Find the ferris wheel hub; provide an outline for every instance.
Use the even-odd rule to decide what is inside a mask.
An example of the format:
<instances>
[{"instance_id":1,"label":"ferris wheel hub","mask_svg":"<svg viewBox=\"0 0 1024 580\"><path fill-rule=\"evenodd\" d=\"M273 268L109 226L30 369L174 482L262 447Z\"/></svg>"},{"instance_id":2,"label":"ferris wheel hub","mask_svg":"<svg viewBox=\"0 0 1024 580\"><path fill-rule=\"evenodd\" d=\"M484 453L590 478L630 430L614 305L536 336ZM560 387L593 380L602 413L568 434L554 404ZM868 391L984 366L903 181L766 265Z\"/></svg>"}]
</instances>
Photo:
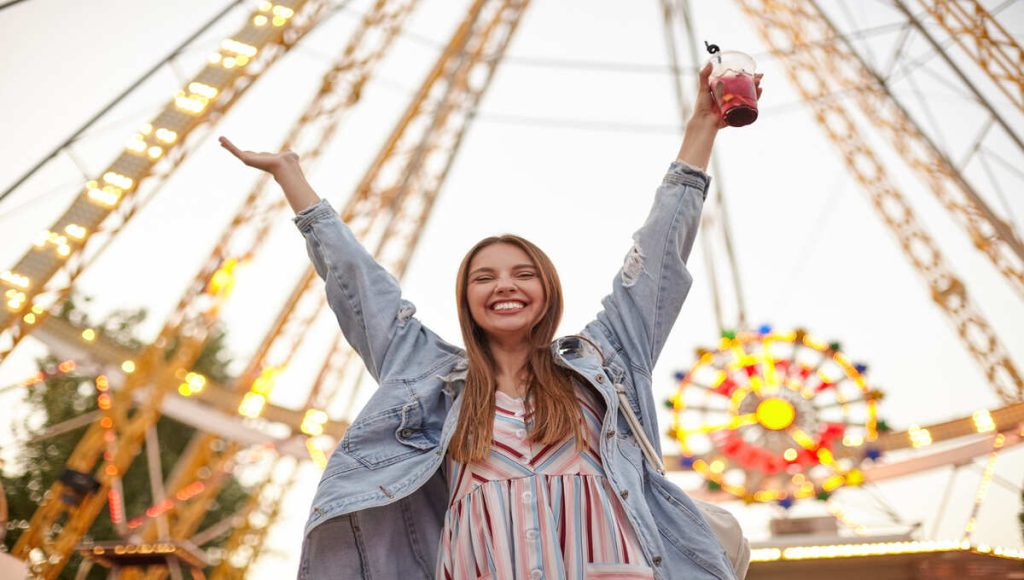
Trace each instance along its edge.
<instances>
[{"instance_id":1,"label":"ferris wheel hub","mask_svg":"<svg viewBox=\"0 0 1024 580\"><path fill-rule=\"evenodd\" d=\"M764 399L759 403L755 412L758 423L765 428L771 430L782 430L788 428L794 421L796 417L796 411L793 405L787 400L780 398L773 397Z\"/></svg>"}]
</instances>

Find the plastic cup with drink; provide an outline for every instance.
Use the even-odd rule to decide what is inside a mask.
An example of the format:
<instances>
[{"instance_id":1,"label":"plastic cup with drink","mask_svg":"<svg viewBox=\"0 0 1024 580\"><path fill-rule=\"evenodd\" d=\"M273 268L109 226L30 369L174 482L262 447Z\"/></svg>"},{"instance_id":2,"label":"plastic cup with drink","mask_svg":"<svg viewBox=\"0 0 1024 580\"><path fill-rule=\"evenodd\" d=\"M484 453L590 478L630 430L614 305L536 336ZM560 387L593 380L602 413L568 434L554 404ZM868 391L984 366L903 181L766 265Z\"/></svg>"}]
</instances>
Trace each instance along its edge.
<instances>
[{"instance_id":1,"label":"plastic cup with drink","mask_svg":"<svg viewBox=\"0 0 1024 580\"><path fill-rule=\"evenodd\" d=\"M756 120L758 115L755 79L756 63L749 55L736 51L720 51L718 47L704 43L711 54L712 69L709 81L712 94L719 109L723 120L730 126L739 127L751 124Z\"/></svg>"}]
</instances>

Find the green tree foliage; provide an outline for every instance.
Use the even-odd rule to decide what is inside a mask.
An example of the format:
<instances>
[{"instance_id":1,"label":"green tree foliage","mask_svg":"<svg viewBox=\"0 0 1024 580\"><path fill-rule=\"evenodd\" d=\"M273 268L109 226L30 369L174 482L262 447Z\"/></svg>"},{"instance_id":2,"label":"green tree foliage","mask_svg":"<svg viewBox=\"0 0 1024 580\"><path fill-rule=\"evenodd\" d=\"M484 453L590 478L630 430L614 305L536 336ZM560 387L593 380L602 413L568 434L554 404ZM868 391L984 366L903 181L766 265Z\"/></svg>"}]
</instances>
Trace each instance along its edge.
<instances>
[{"instance_id":1,"label":"green tree foliage","mask_svg":"<svg viewBox=\"0 0 1024 580\"><path fill-rule=\"evenodd\" d=\"M59 372L56 358L49 357L38 362L40 369L48 378L26 389L23 419L13 427L17 446L16 454L4 453L8 461L0 477L9 505L9 518L3 549L8 552L17 541L46 492L64 468L67 459L89 424L56 435L44 436L48 430L81 416L96 412L97 394L94 384L95 376ZM69 300L59 315L77 326L94 328L104 338L136 350L141 344L134 331L145 318L144 310L118 310L99 324L92 324L75 301ZM161 417L156 426L159 441L162 473L167 477L197 430L168 417ZM123 477L125 511L128 519L141 514L153 503L147 466L143 451ZM194 369L219 383L230 379L224 331L218 330L210 338ZM229 474L227 480L216 500L210 506L200 530L235 513L244 503L248 492ZM105 508L94 522L85 540L105 541L119 538ZM59 577L73 579L82 562L76 553ZM105 578L108 571L100 566L94 566L87 578ZM226 534L203 547L217 546L228 538Z\"/></svg>"}]
</instances>

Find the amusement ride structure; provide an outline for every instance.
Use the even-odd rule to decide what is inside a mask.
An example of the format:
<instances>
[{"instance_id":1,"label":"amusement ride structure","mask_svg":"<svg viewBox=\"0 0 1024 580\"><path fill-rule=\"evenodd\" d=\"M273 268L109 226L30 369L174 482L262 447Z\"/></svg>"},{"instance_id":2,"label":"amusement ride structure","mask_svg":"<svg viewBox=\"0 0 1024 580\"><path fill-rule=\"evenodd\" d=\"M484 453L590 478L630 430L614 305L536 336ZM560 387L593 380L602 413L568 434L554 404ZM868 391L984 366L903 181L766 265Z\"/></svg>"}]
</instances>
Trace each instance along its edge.
<instances>
[{"instance_id":1,"label":"amusement ride structure","mask_svg":"<svg viewBox=\"0 0 1024 580\"><path fill-rule=\"evenodd\" d=\"M66 429L88 427L11 552L42 578L56 578L74 552L130 576L161 577L212 566L214 578L243 578L260 554L285 492L293 484L301 461L323 464L347 426L326 410L341 399L353 404L363 365L339 334L326 353L302 407L280 407L269 402L276 380L302 350L307 330L325 309L325 294L311 266L300 276L238 378L221 385L193 370L235 288L238 268L263 252L270 228L287 214L284 198L266 175L256 181L151 343L132 351L56 315L84 272L215 128L217 123L276 62L347 1L285 0L255 4L238 30L223 40L207 62L127 144L108 168L89 178L69 208L38 237L20 260L0 272L0 363L29 335L46 342L60 358L95 367L99 409L70 422ZM720 304L715 304L721 342L699 352L691 368L677 374L678 388L667 402L672 419L668 435L679 444L665 456L669 468L697 472L707 483L697 496L790 506L796 501L823 500L839 489L996 455L1024 440L1024 381L1002 342L891 178L889 164L865 135L868 121L921 180L1020 299L1024 297L1024 245L1018 231L988 204L962 169L979 155L987 138L1009 144L1008 158L1024 160L1020 130L1024 104L1024 51L994 16L998 11L975 0L892 0L903 40L892 54L889 70L880 70L816 0L738 0L739 7L751 19L884 223L1004 405L995 409L972 409L960 419L894 432L878 415L883 394L837 343L820 340L804 329L781 330L748 325L721 185L717 204L704 210L708 264L728 264L731 278L710 277L715 286L732 279L738 320L727 325ZM340 212L364 245L400 280L405 272L467 130L530 1L526 0L474 0ZM374 0L368 6L280 147L297 151L307 168L318 161L332 139L344 137L344 122L420 1ZM892 87L894 69L910 40L932 47L983 119L972 158L953 160L911 114ZM134 461L153 461L156 421L165 414L200 429L171 474L154 473L154 506L143 514L125 514L121 477ZM688 98L677 74L681 66L700 67L691 9L686 1L661 0L663 22L681 118L687 118ZM232 469L256 456L273 458L240 513L205 530L198 527ZM863 554L966 552L1017 561L1022 553L977 546L970 541L973 521L957 543L893 542ZM85 542L96 516L107 508L120 537ZM755 562L818 557L812 553L770 548L755 552ZM213 562L202 545L227 532L226 555ZM880 459L894 450L917 450L892 463ZM43 165L45 160L0 195L4 198ZM820 546L821 553L842 555L842 548ZM951 444L931 454L928 448L942 441Z\"/></svg>"}]
</instances>

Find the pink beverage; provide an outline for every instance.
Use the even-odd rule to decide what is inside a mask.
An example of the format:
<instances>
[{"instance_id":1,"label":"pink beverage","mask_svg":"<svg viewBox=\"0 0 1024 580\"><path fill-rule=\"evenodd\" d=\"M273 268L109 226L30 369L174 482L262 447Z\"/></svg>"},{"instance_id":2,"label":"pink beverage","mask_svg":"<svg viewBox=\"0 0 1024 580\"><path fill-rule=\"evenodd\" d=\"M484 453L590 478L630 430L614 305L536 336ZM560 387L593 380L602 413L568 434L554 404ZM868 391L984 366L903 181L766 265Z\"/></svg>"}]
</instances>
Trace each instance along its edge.
<instances>
[{"instance_id":1,"label":"pink beverage","mask_svg":"<svg viewBox=\"0 0 1024 580\"><path fill-rule=\"evenodd\" d=\"M722 118L730 126L739 127L751 124L755 121L758 115L756 92L753 76L743 73L735 75L730 75L719 77L712 82L714 96L719 107Z\"/></svg>"},{"instance_id":2,"label":"pink beverage","mask_svg":"<svg viewBox=\"0 0 1024 580\"><path fill-rule=\"evenodd\" d=\"M713 55L711 59L713 67L710 79L711 90L723 120L730 126L740 127L753 123L758 115L756 89L754 80L755 64L752 58L743 53L732 51L725 51Z\"/></svg>"}]
</instances>

